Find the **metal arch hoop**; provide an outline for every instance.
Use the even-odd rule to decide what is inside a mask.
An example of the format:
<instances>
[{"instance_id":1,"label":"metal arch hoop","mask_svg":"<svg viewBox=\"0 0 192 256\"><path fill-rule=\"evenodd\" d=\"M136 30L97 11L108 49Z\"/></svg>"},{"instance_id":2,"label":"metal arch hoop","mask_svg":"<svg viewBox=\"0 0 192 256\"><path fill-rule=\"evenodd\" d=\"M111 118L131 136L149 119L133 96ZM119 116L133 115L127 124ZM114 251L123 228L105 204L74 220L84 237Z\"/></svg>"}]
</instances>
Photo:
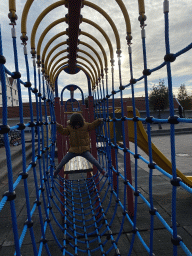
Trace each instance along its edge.
<instances>
[{"instance_id":1,"label":"metal arch hoop","mask_svg":"<svg viewBox=\"0 0 192 256\"><path fill-rule=\"evenodd\" d=\"M82 101L84 105L84 97L82 89L78 86L73 84L70 84L66 86L62 89L61 94L61 105L63 105L63 94L65 89L66 89L70 90L67 88L71 86L75 87L75 90L78 89L80 90L82 97Z\"/></svg>"},{"instance_id":2,"label":"metal arch hoop","mask_svg":"<svg viewBox=\"0 0 192 256\"><path fill-rule=\"evenodd\" d=\"M79 65L77 65L77 69L82 70L86 76L87 78L88 84L88 88L89 96L90 96L92 95L91 90L92 92L91 87L91 79L90 75L84 68ZM58 97L58 75L55 79L54 86L55 84L55 96ZM68 65L65 65L59 69L61 70L60 73L63 69L64 70L68 68Z\"/></svg>"},{"instance_id":3,"label":"metal arch hoop","mask_svg":"<svg viewBox=\"0 0 192 256\"><path fill-rule=\"evenodd\" d=\"M66 18L62 18L60 19L59 19L55 21L48 26L47 27L43 32L40 37L38 41L37 48L37 57L39 56L40 58L40 54L42 43L45 37L50 30L54 27L60 23L65 22L66 20ZM51 43L56 39L61 36L66 34L66 31L64 31L60 33L51 38L48 42L44 48L44 50L42 54L42 61L44 60L47 50Z\"/></svg>"},{"instance_id":4,"label":"metal arch hoop","mask_svg":"<svg viewBox=\"0 0 192 256\"><path fill-rule=\"evenodd\" d=\"M65 103L65 111L67 111L67 103L69 102L74 103L72 102L77 102L78 103L78 107L80 110L80 105L78 101L79 100L73 99L68 99ZM61 105L63 105L62 102ZM73 107L72 106L72 108L73 108Z\"/></svg>"}]
</instances>

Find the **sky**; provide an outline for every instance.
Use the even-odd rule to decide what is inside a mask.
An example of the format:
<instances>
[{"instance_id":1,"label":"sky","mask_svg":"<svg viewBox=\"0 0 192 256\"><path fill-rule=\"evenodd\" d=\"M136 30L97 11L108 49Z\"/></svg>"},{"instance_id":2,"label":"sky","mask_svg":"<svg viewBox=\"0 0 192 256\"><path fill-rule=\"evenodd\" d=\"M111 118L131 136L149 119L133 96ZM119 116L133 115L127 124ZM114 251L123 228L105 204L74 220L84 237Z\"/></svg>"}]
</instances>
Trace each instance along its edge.
<instances>
[{"instance_id":1,"label":"sky","mask_svg":"<svg viewBox=\"0 0 192 256\"><path fill-rule=\"evenodd\" d=\"M165 53L164 24L163 1L159 0L145 0L145 12L147 19L145 23L146 39L147 64L149 69L155 68L163 62ZM171 53L176 53L188 45L192 42L191 32L192 28L192 4L191 0L176 0L169 1L170 49ZM89 1L99 6L111 16L118 30L121 41L122 84L125 85L129 83L130 79L130 71L128 53L128 49L126 39L126 27L122 13L118 5L115 0L91 0ZM133 77L138 78L142 76L142 72L144 68L140 24L138 20L138 0L123 0L130 17L133 41L132 39ZM173 88L174 95L177 96L179 86L184 83L190 95L192 92L192 49L186 53L178 57L171 65ZM8 1L0 0L0 22L2 33L3 55L7 58L6 67L11 71L15 71L14 62L11 29L7 15L9 11ZM30 54L30 36L34 22L40 13L48 6L57 1L51 0L34 0L29 13L27 23L27 35L29 38L27 46L29 57L29 63L31 71L33 70L32 61ZM81 11L82 17L92 20L103 28L109 37L113 45L114 53L116 53L116 46L114 34L107 20L99 13L88 6L84 6ZM26 72L23 51L20 38L21 34L21 21L22 13L26 0L17 0L16 5L18 18L16 26L19 66L23 81L26 81ZM59 84L59 93L67 84L75 84L81 87L85 95L88 95L87 79L82 71L75 75L69 75L64 72L60 74L58 82ZM36 41L36 45L43 30L53 21L63 17L68 13L68 9L64 5L54 10L43 19L37 31ZM103 36L98 30L84 22L80 24L80 29L91 34L101 42L107 54L108 60L109 91L111 91L111 69L109 51L107 44ZM148 84L149 92L154 84L158 84L160 79L164 81L167 87L167 78L166 67L163 68L151 74L148 78ZM48 33L43 42L42 49L51 37L60 32L65 31L68 26L65 22L56 26ZM144 87L144 80L135 84L135 97L145 96ZM90 39L80 34L79 39L91 45L100 55L101 52L98 46ZM115 89L119 88L119 77L117 57L115 55ZM54 41L49 49L60 42L67 40L66 34ZM27 90L22 87L22 93L23 101L27 101ZM128 88L123 91L125 97L131 97L131 90ZM74 95L76 99L80 99L81 95L76 91ZM70 99L67 91L64 95L64 100ZM33 85L33 71L29 74ZM88 48L82 45L79 48L86 51ZM57 49L60 51L66 48L66 45ZM78 54L90 60L86 55L80 53ZM97 59L94 53L91 54Z\"/></svg>"}]
</instances>

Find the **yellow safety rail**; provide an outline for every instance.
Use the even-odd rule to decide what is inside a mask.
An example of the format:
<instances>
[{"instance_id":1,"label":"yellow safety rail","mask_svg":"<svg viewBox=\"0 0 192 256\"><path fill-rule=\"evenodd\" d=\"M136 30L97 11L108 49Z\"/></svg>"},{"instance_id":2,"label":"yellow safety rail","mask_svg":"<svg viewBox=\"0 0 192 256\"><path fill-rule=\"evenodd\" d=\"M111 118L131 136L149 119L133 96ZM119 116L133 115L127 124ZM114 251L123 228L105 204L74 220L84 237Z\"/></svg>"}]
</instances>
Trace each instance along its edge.
<instances>
[{"instance_id":1,"label":"yellow safety rail","mask_svg":"<svg viewBox=\"0 0 192 256\"><path fill-rule=\"evenodd\" d=\"M56 68L57 64L60 64L58 63L68 58L66 55L65 57L61 57L58 61L56 61L50 70L50 72L48 69L48 73L50 77L50 80L52 80L53 76L54 73L57 68L57 66Z\"/></svg>"},{"instance_id":2,"label":"yellow safety rail","mask_svg":"<svg viewBox=\"0 0 192 256\"><path fill-rule=\"evenodd\" d=\"M90 66L94 72L96 76L94 77L96 77L96 81L98 81L99 77L100 77L98 73L97 75L97 72L95 68L89 60L82 56L79 56L78 54L77 58L78 60L78 58L83 60L87 62Z\"/></svg>"},{"instance_id":3,"label":"yellow safety rail","mask_svg":"<svg viewBox=\"0 0 192 256\"><path fill-rule=\"evenodd\" d=\"M53 47L48 54L44 62L45 73L46 72L47 74L47 67L49 59L53 52L61 46L65 45L66 43L67 45L67 41L63 41L65 42L62 42Z\"/></svg>"},{"instance_id":4,"label":"yellow safety rail","mask_svg":"<svg viewBox=\"0 0 192 256\"><path fill-rule=\"evenodd\" d=\"M103 9L96 5L88 1L83 1L83 4L90 7L94 9L103 15L107 20L111 26L113 30L115 36L116 42L117 51L118 50L122 49L121 48L120 39L118 31L115 25L115 24L111 18Z\"/></svg>"},{"instance_id":5,"label":"yellow safety rail","mask_svg":"<svg viewBox=\"0 0 192 256\"><path fill-rule=\"evenodd\" d=\"M48 7L40 14L36 20L31 33L31 48L33 53L35 49L35 39L37 30L39 25L43 19L49 12L58 7L62 5L64 5L68 2L64 0L62 0L52 4Z\"/></svg>"},{"instance_id":6,"label":"yellow safety rail","mask_svg":"<svg viewBox=\"0 0 192 256\"><path fill-rule=\"evenodd\" d=\"M94 84L92 77L89 72L82 67L77 65L78 68L80 69L90 77L92 85L93 87L93 82ZM55 81L57 77L60 73L62 71L66 69L67 68L69 67L67 66L64 67L57 71L56 75L54 76L53 83L54 81L53 88L54 88ZM67 62L66 63L67 65Z\"/></svg>"},{"instance_id":7,"label":"yellow safety rail","mask_svg":"<svg viewBox=\"0 0 192 256\"><path fill-rule=\"evenodd\" d=\"M130 40L132 39L131 32L131 25L129 16L126 8L122 0L115 0L121 9L122 13L123 13L126 25L126 28L129 41Z\"/></svg>"},{"instance_id":8,"label":"yellow safety rail","mask_svg":"<svg viewBox=\"0 0 192 256\"><path fill-rule=\"evenodd\" d=\"M50 75L50 79L53 84L54 84L55 81L54 78L56 74L60 68L67 64L68 66L68 61L67 61L65 62L64 62L57 66L54 70Z\"/></svg>"},{"instance_id":9,"label":"yellow safety rail","mask_svg":"<svg viewBox=\"0 0 192 256\"><path fill-rule=\"evenodd\" d=\"M83 50L79 49L77 51L82 53L86 55L91 59L92 59L92 60L97 68L98 74L98 79L100 76L100 70L98 64L95 59L94 57L93 59L93 56L87 52Z\"/></svg>"},{"instance_id":10,"label":"yellow safety rail","mask_svg":"<svg viewBox=\"0 0 192 256\"><path fill-rule=\"evenodd\" d=\"M27 33L26 22L27 24L27 18L29 11L29 10L31 6L34 1L35 0L27 0L23 9L21 20L21 32L23 37L25 37Z\"/></svg>"},{"instance_id":11,"label":"yellow safety rail","mask_svg":"<svg viewBox=\"0 0 192 256\"><path fill-rule=\"evenodd\" d=\"M98 77L97 79L97 75L94 71L95 75L93 73L89 66L88 67L85 63L78 61L77 60L77 64L79 64L85 67L85 69L86 67L88 71L89 69L90 75L91 73L93 80L92 78L93 82L92 86L95 86L97 83Z\"/></svg>"},{"instance_id":12,"label":"yellow safety rail","mask_svg":"<svg viewBox=\"0 0 192 256\"><path fill-rule=\"evenodd\" d=\"M145 7L144 0L138 0L139 9L139 13L144 19L145 11Z\"/></svg>"},{"instance_id":13,"label":"yellow safety rail","mask_svg":"<svg viewBox=\"0 0 192 256\"><path fill-rule=\"evenodd\" d=\"M9 0L9 10L12 15L13 19L15 17L16 11L16 7L15 0Z\"/></svg>"},{"instance_id":14,"label":"yellow safety rail","mask_svg":"<svg viewBox=\"0 0 192 256\"><path fill-rule=\"evenodd\" d=\"M43 32L40 37L38 41L37 48L37 56L40 56L41 46L44 39L47 34L52 28L61 23L66 21L66 18L62 18L60 19L55 21L48 26ZM44 49L45 53L43 51L42 58L43 59L44 59L46 51L46 46L47 48L50 47L46 45ZM67 33L64 31L65 32L61 32L65 34L64 35ZM55 40L54 38L53 42Z\"/></svg>"},{"instance_id":15,"label":"yellow safety rail","mask_svg":"<svg viewBox=\"0 0 192 256\"><path fill-rule=\"evenodd\" d=\"M100 56L96 50L90 45L85 42L81 41L78 43L81 44L87 47L93 51L94 52L98 59L100 64L101 74L103 74L103 64Z\"/></svg>"},{"instance_id":16,"label":"yellow safety rail","mask_svg":"<svg viewBox=\"0 0 192 256\"><path fill-rule=\"evenodd\" d=\"M89 37L91 39L98 45L102 52L104 59L105 64L105 68L109 67L108 66L107 61L107 56L105 51L103 47L99 41L93 36L86 32L82 31L80 31L80 35L83 35Z\"/></svg>"},{"instance_id":17,"label":"yellow safety rail","mask_svg":"<svg viewBox=\"0 0 192 256\"><path fill-rule=\"evenodd\" d=\"M110 52L110 56L111 60L114 58L113 49L111 41L105 31L98 25L90 20L83 18L82 21L87 23L98 29L102 34L105 38L108 44Z\"/></svg>"}]
</instances>

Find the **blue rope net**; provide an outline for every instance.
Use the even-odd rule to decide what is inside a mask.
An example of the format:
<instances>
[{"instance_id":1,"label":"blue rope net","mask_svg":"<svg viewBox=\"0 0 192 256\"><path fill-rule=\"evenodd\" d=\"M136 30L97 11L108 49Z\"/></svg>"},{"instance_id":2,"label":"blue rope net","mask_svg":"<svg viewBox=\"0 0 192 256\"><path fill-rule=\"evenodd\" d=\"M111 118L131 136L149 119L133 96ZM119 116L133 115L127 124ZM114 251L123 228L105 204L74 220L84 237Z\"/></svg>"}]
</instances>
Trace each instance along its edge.
<instances>
[{"instance_id":1,"label":"blue rope net","mask_svg":"<svg viewBox=\"0 0 192 256\"><path fill-rule=\"evenodd\" d=\"M0 53L1 57L0 68L1 83L2 89L3 117L0 132L4 136L4 140L7 164L8 188L0 202L0 212L3 213L9 204L11 215L12 229L14 240L14 248L10 248L10 255L22 255L28 255L29 251L34 255L133 255L138 255L134 248L142 245L148 255L155 255L154 251L158 254L156 247L155 234L157 220L161 223L162 231L170 234L170 244L173 248L172 255L192 255L186 244L179 235L176 216L177 208L177 191L179 186L191 194L192 189L177 177L175 155L175 127L177 123L182 122L192 123L192 119L178 118L174 113L171 72L171 59L176 58L188 51L192 48L192 44L175 54L170 54L168 26L168 13L165 12L165 27L166 61L157 67L149 70L147 64L145 37L142 37L144 69L144 75L136 80L133 75L131 47L129 44L130 75L131 79L129 84L123 86L121 80L121 65L119 56L119 89L115 90L113 77L114 71L112 67L112 93L109 92L107 77L100 82L94 94L95 118L104 117L104 126L97 129L97 142L101 145L98 149L98 158L107 173L107 178L98 173L90 178L74 175L75 179L65 179L61 177L53 180L53 171L55 167L56 133L56 119L54 109L54 93L38 68L38 73L34 63L34 82L31 82L27 51L25 51L25 60L27 81L23 82L20 78L17 53L16 37L13 35L13 43L15 71L11 72L5 66L3 54L1 33L0 29ZM148 93L148 85L147 76L163 67L167 67L170 115L169 119L156 119L150 116ZM170 123L172 175L169 174L153 162L151 135L151 125L152 121ZM154 206L153 187L153 172L155 168L171 181L170 188L172 192L171 213L171 226L163 217L159 210ZM7 111L6 73L16 79L19 96L19 111L20 119L19 124L8 126ZM22 170L16 180L13 172L10 145L8 131L21 130L22 156ZM147 125L149 160L138 154L137 137L138 121L146 121ZM146 118L139 118L136 113L134 90L137 82L142 80L144 81L145 88ZM148 177L149 191L148 195L140 190L138 161L143 161L150 169ZM24 123L23 116L22 86L28 88L28 98L30 109L30 122ZM127 118L122 93L130 88L132 95L133 118ZM17 191L25 195L25 218L22 222L24 227L18 226L19 219ZM129 120L134 122L134 152L129 149L126 136L126 124ZM31 129L31 140L32 156L31 163L27 163L25 149L26 145L25 138L25 130L27 126ZM130 154L134 156L135 161L132 165L132 171L134 175L134 186L127 176ZM128 189L134 196L134 209L131 213L127 205L127 193ZM121 97L121 116L117 119L115 111L115 97ZM116 127L121 122L122 132L122 143L118 144ZM34 194L35 200L31 201L29 192L31 180L35 187ZM34 120L32 93L35 98L37 120ZM142 230L142 223L145 219L149 224L148 230ZM112 115L109 111L109 98L112 98ZM143 205L143 216L139 214L141 201ZM26 248L25 239L29 241ZM37 140L35 136L35 128L37 132ZM121 157L118 152L122 152Z\"/></svg>"}]
</instances>

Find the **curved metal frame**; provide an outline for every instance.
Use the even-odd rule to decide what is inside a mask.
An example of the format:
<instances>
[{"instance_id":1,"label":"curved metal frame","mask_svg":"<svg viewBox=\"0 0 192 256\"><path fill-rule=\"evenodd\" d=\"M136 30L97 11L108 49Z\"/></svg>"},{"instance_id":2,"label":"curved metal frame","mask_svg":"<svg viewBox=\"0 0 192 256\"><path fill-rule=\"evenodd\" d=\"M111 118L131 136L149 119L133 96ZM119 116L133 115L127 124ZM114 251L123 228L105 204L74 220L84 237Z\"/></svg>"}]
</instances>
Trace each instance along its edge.
<instances>
[{"instance_id":1,"label":"curved metal frame","mask_svg":"<svg viewBox=\"0 0 192 256\"><path fill-rule=\"evenodd\" d=\"M51 68L52 64L56 58L60 54L56 54L51 60L48 66L48 62L51 55L58 47L66 43L61 43L57 45L57 47L52 49L49 53L46 59L44 59L47 51L52 42L59 37L66 34L66 32L61 32L50 39L44 48L42 56L42 70L48 77L52 76L52 72L56 69L57 70L56 66L62 59L61 57ZM31 34L31 46L33 57L35 54L35 41L36 33L40 23L46 15L54 9L62 5L67 5L68 1L66 0L62 0L54 3L48 6L37 18L33 26ZM101 14L107 20L111 27L114 33L116 41L117 53L119 57L121 52L120 47L120 39L119 34L114 22L108 14L100 7L88 1L84 0L83 5L91 8L95 10ZM41 62L40 57L41 46L45 36L51 28L58 24L67 20L67 18L62 18L55 21L48 26L43 32L38 42L37 49L37 62L40 66ZM27 32L26 26L28 14L32 4L34 0L27 0L24 7L21 20L21 32L23 37L25 37ZM122 12L124 17L128 38L128 40L131 40L131 28L129 16L126 8L122 0L115 0ZM88 23L98 29L102 34L105 38L108 44L110 51L111 63L113 67L113 57L113 52L112 45L109 39L104 30L95 23L86 19L82 18L82 21ZM91 35L85 32L80 32L81 35L87 36L96 42L100 48L103 54L105 63L105 70L107 70L107 59L105 51L99 41ZM100 63L101 71L102 76L103 74L103 68L101 59L98 53L94 49L94 48L83 42L78 43L82 44L88 47L94 52L98 59ZM138 0L139 10L140 15L143 17L145 12L144 0ZM9 8L13 15L15 15L16 9L15 4L15 0L9 2ZM100 71L97 63L94 58L89 56L95 64L98 71L98 75L96 75L96 71L94 70L95 75L95 79L100 78ZM55 75L50 82L53 84L55 81ZM83 59L92 67L93 70L93 66L89 63L87 59ZM87 68L85 64L81 63L83 65L88 69L90 73L91 70ZM96 86L95 85L92 79L92 87ZM91 75L94 80L93 72ZM84 53L82 50L78 50ZM82 59L83 57L78 56Z\"/></svg>"},{"instance_id":2,"label":"curved metal frame","mask_svg":"<svg viewBox=\"0 0 192 256\"><path fill-rule=\"evenodd\" d=\"M80 110L80 105L78 101L79 100L73 99L68 99L65 103L65 111L67 111L67 104L70 100L71 103L76 102L78 103L78 107ZM73 105L72 107L72 112L73 110Z\"/></svg>"},{"instance_id":3,"label":"curved metal frame","mask_svg":"<svg viewBox=\"0 0 192 256\"><path fill-rule=\"evenodd\" d=\"M80 90L82 97L82 102L84 105L84 95L82 90L79 86L72 84L68 84L70 85L67 85L62 89L61 94L61 105L63 105L63 94L65 89L66 89L70 90L67 88L71 86L75 87L75 90L78 89Z\"/></svg>"},{"instance_id":4,"label":"curved metal frame","mask_svg":"<svg viewBox=\"0 0 192 256\"><path fill-rule=\"evenodd\" d=\"M77 65L77 68L83 71L85 74L87 78L88 82L88 86L89 96L91 96L91 82L93 87L93 81L89 73L89 72L79 65ZM54 78L54 85L56 93L55 93L57 96L58 98L58 77L61 71L67 69L68 67L68 65L65 65L61 67L59 71L58 69L57 75Z\"/></svg>"}]
</instances>

